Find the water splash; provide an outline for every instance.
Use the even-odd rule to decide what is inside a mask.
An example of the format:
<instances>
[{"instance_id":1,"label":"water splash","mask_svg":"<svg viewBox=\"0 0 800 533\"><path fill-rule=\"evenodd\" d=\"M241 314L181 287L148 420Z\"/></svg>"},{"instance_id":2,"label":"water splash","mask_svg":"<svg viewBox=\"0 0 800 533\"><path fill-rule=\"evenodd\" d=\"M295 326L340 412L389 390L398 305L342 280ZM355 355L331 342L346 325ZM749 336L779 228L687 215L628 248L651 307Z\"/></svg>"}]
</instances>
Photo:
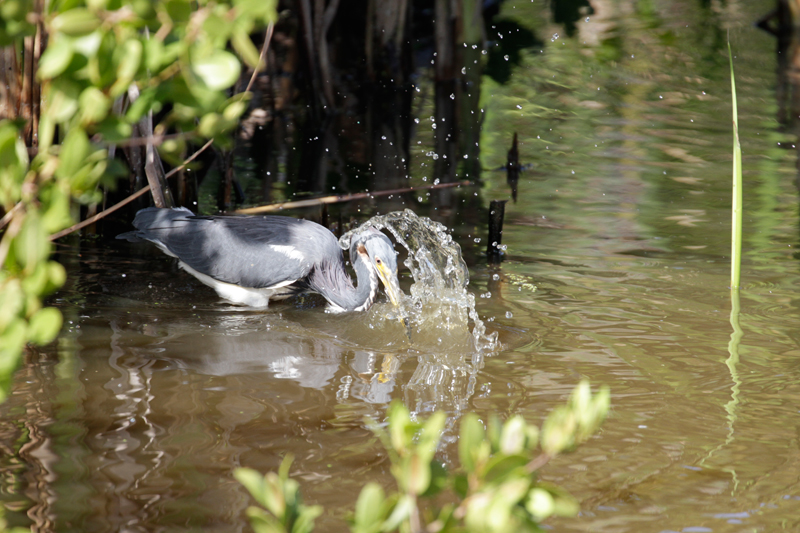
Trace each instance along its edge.
<instances>
[{"instance_id":1,"label":"water splash","mask_svg":"<svg viewBox=\"0 0 800 533\"><path fill-rule=\"evenodd\" d=\"M477 354L491 353L499 349L496 332L487 334L485 326L475 310L475 296L467 291L469 273L459 245L452 238L445 226L427 218L418 216L412 211L407 209L373 217L358 228L347 233L340 238L340 247L348 250L352 233L364 227L373 227L379 230L387 230L395 237L396 241L408 250L408 257L404 264L411 271L414 281L410 289L411 295L403 305L410 321L414 343L432 344L436 346L463 349L465 342Z\"/></svg>"}]
</instances>

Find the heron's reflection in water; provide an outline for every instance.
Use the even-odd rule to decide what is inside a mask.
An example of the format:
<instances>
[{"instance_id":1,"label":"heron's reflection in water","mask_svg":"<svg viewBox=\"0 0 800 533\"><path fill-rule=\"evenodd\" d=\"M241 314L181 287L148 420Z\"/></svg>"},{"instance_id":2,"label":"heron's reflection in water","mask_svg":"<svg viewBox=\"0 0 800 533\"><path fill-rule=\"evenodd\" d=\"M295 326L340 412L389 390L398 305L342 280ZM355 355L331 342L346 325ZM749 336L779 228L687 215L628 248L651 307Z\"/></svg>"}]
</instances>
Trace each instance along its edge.
<instances>
[{"instance_id":1,"label":"heron's reflection in water","mask_svg":"<svg viewBox=\"0 0 800 533\"><path fill-rule=\"evenodd\" d=\"M223 317L216 313L196 315L192 320L161 321L155 330L152 324L135 326L129 322L127 327L140 328L145 335L161 338L148 351L150 356L159 359L170 367L201 375L220 377L265 374L271 379L290 380L305 388L335 392L337 402L362 401L373 404L386 404L396 397L404 397L410 408L422 412L437 409L459 412L473 394L476 376L482 365L482 356L477 359L465 349L471 338L468 331L443 338L440 330L433 336L420 333L417 343L409 343L401 326L392 316L383 316L379 304L375 310L358 316L333 315L305 310L284 313L297 321L272 313L240 312L233 315L228 308Z\"/></svg>"},{"instance_id":2,"label":"heron's reflection in water","mask_svg":"<svg viewBox=\"0 0 800 533\"><path fill-rule=\"evenodd\" d=\"M158 353L154 355L176 368L203 375L219 377L265 373L276 379L293 381L305 388L317 389L336 388L338 399L355 398L371 403L388 403L396 383L397 359L385 350L363 349L340 335L334 336L320 330L268 315L243 314L227 316L216 320L199 335L196 329L187 332L185 324L173 323L166 341L159 344Z\"/></svg>"}]
</instances>

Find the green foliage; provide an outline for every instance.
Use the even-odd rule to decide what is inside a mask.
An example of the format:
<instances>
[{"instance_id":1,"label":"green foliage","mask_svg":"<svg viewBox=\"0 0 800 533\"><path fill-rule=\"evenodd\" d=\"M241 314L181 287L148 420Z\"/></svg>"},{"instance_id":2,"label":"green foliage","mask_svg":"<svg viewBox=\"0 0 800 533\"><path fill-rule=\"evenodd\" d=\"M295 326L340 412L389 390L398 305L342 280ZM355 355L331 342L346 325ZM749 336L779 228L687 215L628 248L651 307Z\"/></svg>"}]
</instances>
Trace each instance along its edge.
<instances>
[{"instance_id":1,"label":"green foliage","mask_svg":"<svg viewBox=\"0 0 800 533\"><path fill-rule=\"evenodd\" d=\"M732 53L729 41L728 44L728 51L730 66L732 102L733 146L732 199L732 236L731 259L731 290L738 290L740 286L741 272L741 253L742 243L743 191L742 158L742 153L738 130L738 112Z\"/></svg>"},{"instance_id":2,"label":"green foliage","mask_svg":"<svg viewBox=\"0 0 800 533\"><path fill-rule=\"evenodd\" d=\"M237 480L244 485L262 508L252 506L247 511L253 529L258 533L310 533L313 529L314 521L322 512L321 506L305 506L301 500L298 482L288 478L288 473L292 460L288 455L283 461L278 474L271 472L264 476L251 469L245 468L237 469L234 474Z\"/></svg>"},{"instance_id":3,"label":"green foliage","mask_svg":"<svg viewBox=\"0 0 800 533\"><path fill-rule=\"evenodd\" d=\"M42 84L41 115L38 134L38 152L31 162L19 134L25 124L0 120L0 338L0 402L5 396L10 379L25 343L44 344L51 342L61 329L62 317L56 309L42 308L42 299L65 283L65 271L58 263L48 260L52 249L49 236L72 225L71 202L94 203L101 199L100 186L110 187L123 170L117 162L108 158L108 145L126 141L135 123L152 112L172 109L155 128L156 135L171 129L188 137L213 138L226 143L225 134L234 128L247 107L247 95L229 96L228 91L239 79L242 64L228 49L229 45L249 64L255 67L260 57L248 35L276 19L276 0L158 0L72 0L52 3L47 13L36 14L30 0L3 0L0 4L0 46L14 45L18 51L24 50L20 39L34 34L34 23L40 16L49 40L38 64L37 78ZM181 137L164 144L165 153L174 161L180 158L186 141ZM132 91L140 96L123 107L121 98Z\"/></svg>"},{"instance_id":4,"label":"green foliage","mask_svg":"<svg viewBox=\"0 0 800 533\"><path fill-rule=\"evenodd\" d=\"M374 533L400 531L475 532L540 531L539 522L551 516L573 516L580 510L577 501L560 487L537 481L536 471L558 454L570 451L590 437L603 421L609 409L610 393L606 386L593 396L587 381L583 381L575 389L566 405L557 408L548 416L541 429L528 423L520 416L514 416L502 424L496 416L491 417L486 425L474 414L468 414L462 419L458 448L461 467L451 473L434 457L447 417L439 411L424 421L413 420L407 408L400 402L393 402L389 408L387 430L368 419L368 424L384 444L391 460L391 471L397 483L397 491L388 494L377 484L369 483L361 490L349 527L353 533ZM313 528L313 519L322 512L319 507L289 506L284 501L299 502L299 486L288 478L288 464L285 460L279 475L269 474L264 478L249 469L238 469L234 474L269 513L257 508L247 510L255 530L273 533L298 531L289 527L304 513L311 517L302 523ZM452 495L446 500L458 502L438 507L421 501L430 499L448 488ZM259 529L259 524L270 524L271 529Z\"/></svg>"}]
</instances>

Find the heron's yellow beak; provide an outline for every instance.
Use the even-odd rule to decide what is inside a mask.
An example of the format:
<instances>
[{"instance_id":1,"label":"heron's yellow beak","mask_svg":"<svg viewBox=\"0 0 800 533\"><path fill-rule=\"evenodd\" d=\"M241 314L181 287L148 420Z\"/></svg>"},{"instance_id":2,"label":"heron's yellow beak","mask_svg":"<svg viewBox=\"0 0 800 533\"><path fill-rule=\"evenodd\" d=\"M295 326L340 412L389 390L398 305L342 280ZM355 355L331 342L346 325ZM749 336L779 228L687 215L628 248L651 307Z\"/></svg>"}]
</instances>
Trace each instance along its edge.
<instances>
[{"instance_id":1,"label":"heron's yellow beak","mask_svg":"<svg viewBox=\"0 0 800 533\"><path fill-rule=\"evenodd\" d=\"M400 288L396 272L392 272L383 263L376 265L379 278L383 284L386 293L393 305L399 306L401 301L402 292Z\"/></svg>"}]
</instances>

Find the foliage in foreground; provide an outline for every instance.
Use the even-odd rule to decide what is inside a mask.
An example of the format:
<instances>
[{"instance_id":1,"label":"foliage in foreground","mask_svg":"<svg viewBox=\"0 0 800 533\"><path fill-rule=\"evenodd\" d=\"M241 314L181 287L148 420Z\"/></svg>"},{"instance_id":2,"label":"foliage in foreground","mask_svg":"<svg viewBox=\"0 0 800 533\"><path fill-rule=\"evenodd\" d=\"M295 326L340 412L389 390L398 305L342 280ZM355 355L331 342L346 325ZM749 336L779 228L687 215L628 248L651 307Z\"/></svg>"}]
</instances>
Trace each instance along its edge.
<instances>
[{"instance_id":1,"label":"foliage in foreground","mask_svg":"<svg viewBox=\"0 0 800 533\"><path fill-rule=\"evenodd\" d=\"M48 237L74 223L73 202L90 203L100 200L100 185L113 183L108 179L123 171L109 155L109 146L126 143L138 123L153 112L169 109L161 123L155 126L155 134L179 132L159 145L163 157L180 161L187 138L211 138L222 143L248 105L244 94L231 97L227 91L240 78L241 61L230 49L254 68L259 62L259 53L248 35L276 19L276 0L79 0L53 3L48 13L36 13L33 0L0 1L0 46L14 45L20 65L32 48L21 41L32 36L40 19L49 43L38 64L36 75L42 86L41 115L38 132L38 153L31 160L19 132L26 126L24 121L0 121L0 292L0 402L4 399L12 372L26 343L46 344L56 337L63 321L58 309L42 307L42 298L59 288L67 278L63 266L49 259L52 247Z\"/></svg>"},{"instance_id":2,"label":"foliage in foreground","mask_svg":"<svg viewBox=\"0 0 800 533\"><path fill-rule=\"evenodd\" d=\"M461 531L479 533L519 531L541 531L539 523L550 516L573 516L580 510L577 501L560 487L537 481L537 471L555 456L570 451L590 437L603 421L609 409L610 393L606 386L593 396L588 382L582 381L573 392L567 404L552 410L540 429L517 415L502 423L495 415L484 425L475 413L466 415L460 425L459 454L460 467L452 471L434 458L446 419L444 412L436 412L424 421L414 421L401 401L392 403L388 412L388 431L369 419L369 425L386 447L397 488L388 494L377 483L369 483L362 489L349 524L352 533L405 532L446 532ZM286 457L277 474L272 472L264 476L248 468L237 469L234 475L248 490L261 507L250 507L247 514L256 533L307 533L313 531L314 521L323 511L321 507L303 505L298 482L288 477L291 459ZM437 504L441 501L456 503Z\"/></svg>"}]
</instances>

